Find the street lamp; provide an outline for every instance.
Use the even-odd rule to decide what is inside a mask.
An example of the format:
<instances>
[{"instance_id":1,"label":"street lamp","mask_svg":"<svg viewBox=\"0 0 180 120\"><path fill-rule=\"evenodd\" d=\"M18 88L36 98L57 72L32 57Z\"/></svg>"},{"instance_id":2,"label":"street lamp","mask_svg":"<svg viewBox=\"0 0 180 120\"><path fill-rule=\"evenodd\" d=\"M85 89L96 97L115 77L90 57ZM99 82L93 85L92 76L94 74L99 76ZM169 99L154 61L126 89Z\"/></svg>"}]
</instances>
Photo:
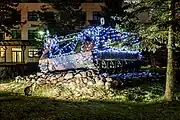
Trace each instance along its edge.
<instances>
[{"instance_id":1,"label":"street lamp","mask_svg":"<svg viewBox=\"0 0 180 120\"><path fill-rule=\"evenodd\" d=\"M41 37L42 36L46 33L43 31L38 31L38 33Z\"/></svg>"},{"instance_id":2,"label":"street lamp","mask_svg":"<svg viewBox=\"0 0 180 120\"><path fill-rule=\"evenodd\" d=\"M38 31L39 36L40 34L40 40L41 42L44 36L45 32L40 30L41 31Z\"/></svg>"}]
</instances>

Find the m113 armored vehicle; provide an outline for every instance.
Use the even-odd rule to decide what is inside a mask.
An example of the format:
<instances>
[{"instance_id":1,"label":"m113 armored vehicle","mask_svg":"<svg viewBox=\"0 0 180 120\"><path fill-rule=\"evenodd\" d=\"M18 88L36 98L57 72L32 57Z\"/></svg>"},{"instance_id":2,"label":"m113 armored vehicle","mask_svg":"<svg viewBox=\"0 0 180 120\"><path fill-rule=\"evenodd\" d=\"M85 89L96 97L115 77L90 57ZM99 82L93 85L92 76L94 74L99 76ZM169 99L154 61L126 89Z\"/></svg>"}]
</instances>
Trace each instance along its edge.
<instances>
[{"instance_id":1,"label":"m113 armored vehicle","mask_svg":"<svg viewBox=\"0 0 180 120\"><path fill-rule=\"evenodd\" d=\"M47 31L47 33L44 41L44 45L43 52L39 61L39 66L42 72L58 71L62 70L77 69L85 68L90 69L97 69L102 72L115 73L122 72L137 71L140 67L141 56L141 52L137 50L131 50L125 46L131 44L139 46L138 42L138 38L135 34L124 32L114 29L110 26L105 28L102 24L98 26L89 26L80 32L72 34L67 35L63 37L59 37L55 36L51 37ZM114 42L122 42L126 44L121 47L115 48L110 44Z\"/></svg>"}]
</instances>

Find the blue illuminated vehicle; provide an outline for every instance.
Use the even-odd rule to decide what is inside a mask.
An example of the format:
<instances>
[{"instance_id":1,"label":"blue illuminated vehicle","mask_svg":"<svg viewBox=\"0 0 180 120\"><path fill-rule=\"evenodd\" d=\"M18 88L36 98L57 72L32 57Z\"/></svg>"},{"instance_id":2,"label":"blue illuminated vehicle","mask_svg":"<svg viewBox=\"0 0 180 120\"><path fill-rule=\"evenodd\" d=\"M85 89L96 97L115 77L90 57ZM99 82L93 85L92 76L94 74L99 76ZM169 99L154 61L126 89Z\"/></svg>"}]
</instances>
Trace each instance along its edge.
<instances>
[{"instance_id":1,"label":"blue illuminated vehicle","mask_svg":"<svg viewBox=\"0 0 180 120\"><path fill-rule=\"evenodd\" d=\"M98 26L90 26L82 30L81 32L67 35L68 36L60 37L56 37L58 36L50 37L47 33L45 41L44 42L44 46L43 53L39 61L39 66L42 72L46 72L60 70L77 69L82 68L93 69L97 69L101 71L102 72L109 72L113 73L122 72L134 71L138 70L140 66L141 56L140 51L133 49L135 50L130 50L124 44L122 47L116 48L112 47L110 44L114 42L122 42L123 40L123 43L128 45L130 44L139 46L138 41L138 37L134 34L125 32L121 32L118 30L114 29L111 27L105 27L102 25Z\"/></svg>"}]
</instances>

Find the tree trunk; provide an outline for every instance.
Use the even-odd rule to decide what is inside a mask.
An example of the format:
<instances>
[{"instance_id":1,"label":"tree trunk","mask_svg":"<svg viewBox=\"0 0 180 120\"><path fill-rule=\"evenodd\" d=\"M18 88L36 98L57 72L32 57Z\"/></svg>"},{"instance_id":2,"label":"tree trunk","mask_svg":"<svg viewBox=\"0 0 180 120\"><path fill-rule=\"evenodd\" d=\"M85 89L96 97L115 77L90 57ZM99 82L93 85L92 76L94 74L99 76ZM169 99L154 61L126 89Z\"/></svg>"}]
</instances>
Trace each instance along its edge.
<instances>
[{"instance_id":1,"label":"tree trunk","mask_svg":"<svg viewBox=\"0 0 180 120\"><path fill-rule=\"evenodd\" d=\"M167 61L167 65L166 80L166 85L165 94L164 96L166 101L171 101L173 100L174 92L175 75L175 66L174 51L174 45L175 47L174 40L174 27L173 23L174 17L175 0L171 0L170 7L170 21L172 21L170 25L169 24L168 40L167 48L168 52Z\"/></svg>"}]
</instances>

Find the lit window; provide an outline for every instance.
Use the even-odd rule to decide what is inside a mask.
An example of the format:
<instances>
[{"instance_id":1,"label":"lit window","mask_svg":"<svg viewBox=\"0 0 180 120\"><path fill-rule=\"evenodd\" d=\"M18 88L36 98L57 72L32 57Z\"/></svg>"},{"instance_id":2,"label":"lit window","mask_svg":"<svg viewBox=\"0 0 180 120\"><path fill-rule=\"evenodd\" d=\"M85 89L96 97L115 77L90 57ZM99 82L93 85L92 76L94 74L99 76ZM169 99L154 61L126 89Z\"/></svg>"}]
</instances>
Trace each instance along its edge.
<instances>
[{"instance_id":1,"label":"lit window","mask_svg":"<svg viewBox=\"0 0 180 120\"><path fill-rule=\"evenodd\" d=\"M33 52L31 51L29 51L28 54L29 57L33 57Z\"/></svg>"},{"instance_id":2,"label":"lit window","mask_svg":"<svg viewBox=\"0 0 180 120\"><path fill-rule=\"evenodd\" d=\"M125 3L139 3L141 1L137 0L124 0Z\"/></svg>"},{"instance_id":3,"label":"lit window","mask_svg":"<svg viewBox=\"0 0 180 120\"><path fill-rule=\"evenodd\" d=\"M12 48L12 51L22 51L22 49L20 48Z\"/></svg>"},{"instance_id":4,"label":"lit window","mask_svg":"<svg viewBox=\"0 0 180 120\"><path fill-rule=\"evenodd\" d=\"M3 58L5 57L5 50L2 48L0 48L0 57Z\"/></svg>"},{"instance_id":5,"label":"lit window","mask_svg":"<svg viewBox=\"0 0 180 120\"><path fill-rule=\"evenodd\" d=\"M28 57L40 57L39 52L41 50L37 49L29 49L28 52Z\"/></svg>"},{"instance_id":6,"label":"lit window","mask_svg":"<svg viewBox=\"0 0 180 120\"><path fill-rule=\"evenodd\" d=\"M12 48L12 62L22 62L22 49L20 48Z\"/></svg>"}]
</instances>

